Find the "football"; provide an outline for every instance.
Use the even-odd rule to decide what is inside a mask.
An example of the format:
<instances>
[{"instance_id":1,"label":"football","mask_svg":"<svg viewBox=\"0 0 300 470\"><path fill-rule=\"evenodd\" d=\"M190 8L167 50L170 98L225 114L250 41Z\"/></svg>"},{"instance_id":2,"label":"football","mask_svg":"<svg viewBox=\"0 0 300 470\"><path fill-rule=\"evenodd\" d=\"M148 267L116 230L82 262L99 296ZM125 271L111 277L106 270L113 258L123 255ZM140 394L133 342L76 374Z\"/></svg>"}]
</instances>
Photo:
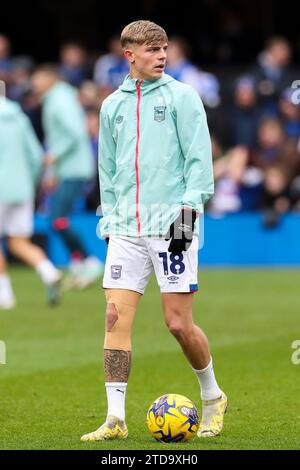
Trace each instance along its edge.
<instances>
[{"instance_id":1,"label":"football","mask_svg":"<svg viewBox=\"0 0 300 470\"><path fill-rule=\"evenodd\" d=\"M199 424L199 418L197 409L193 403L185 396L177 394L166 394L154 400L149 409L147 415L147 424L150 434L158 441L166 443L179 442L186 441L194 436L197 431Z\"/></svg>"}]
</instances>

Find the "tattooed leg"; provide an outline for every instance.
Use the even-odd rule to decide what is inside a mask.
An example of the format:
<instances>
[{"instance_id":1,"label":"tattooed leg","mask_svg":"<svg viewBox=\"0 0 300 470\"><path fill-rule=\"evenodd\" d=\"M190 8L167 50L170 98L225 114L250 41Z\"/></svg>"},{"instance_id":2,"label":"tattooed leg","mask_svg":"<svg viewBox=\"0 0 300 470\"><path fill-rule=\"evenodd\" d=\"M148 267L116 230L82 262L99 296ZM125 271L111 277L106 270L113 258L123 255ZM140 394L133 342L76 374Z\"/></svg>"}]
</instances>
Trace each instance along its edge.
<instances>
[{"instance_id":1,"label":"tattooed leg","mask_svg":"<svg viewBox=\"0 0 300 470\"><path fill-rule=\"evenodd\" d=\"M104 359L105 379L106 383L111 382L127 383L129 377L131 366L131 351L127 351L115 350L104 349Z\"/></svg>"},{"instance_id":2,"label":"tattooed leg","mask_svg":"<svg viewBox=\"0 0 300 470\"><path fill-rule=\"evenodd\" d=\"M141 294L133 291L122 289L105 289L105 294L107 303L106 316L106 329L104 343L104 360L105 382L108 408L106 421L99 429L91 433L82 436L82 441L94 441L112 439L124 439L129 435L125 421L125 412L126 390L131 367L131 331L138 304Z\"/></svg>"},{"instance_id":3,"label":"tattooed leg","mask_svg":"<svg viewBox=\"0 0 300 470\"><path fill-rule=\"evenodd\" d=\"M130 371L131 361L131 352L129 351L104 349L104 360L107 400L108 407L106 420L96 431L83 435L81 439L83 441L99 441L117 439L126 439L128 436L128 431L125 420L125 409L126 389Z\"/></svg>"}]
</instances>

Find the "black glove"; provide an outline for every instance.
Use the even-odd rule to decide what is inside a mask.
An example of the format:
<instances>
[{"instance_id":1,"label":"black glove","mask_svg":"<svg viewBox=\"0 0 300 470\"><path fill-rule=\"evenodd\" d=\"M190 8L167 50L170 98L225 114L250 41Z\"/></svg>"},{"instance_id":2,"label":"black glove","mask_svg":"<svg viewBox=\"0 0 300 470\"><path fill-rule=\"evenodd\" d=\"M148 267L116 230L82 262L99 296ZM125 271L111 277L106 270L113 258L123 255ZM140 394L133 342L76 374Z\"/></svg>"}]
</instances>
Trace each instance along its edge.
<instances>
[{"instance_id":1,"label":"black glove","mask_svg":"<svg viewBox=\"0 0 300 470\"><path fill-rule=\"evenodd\" d=\"M105 240L108 247L109 244L109 237L106 237Z\"/></svg>"},{"instance_id":2,"label":"black glove","mask_svg":"<svg viewBox=\"0 0 300 470\"><path fill-rule=\"evenodd\" d=\"M197 214L194 209L182 209L179 215L171 225L169 230L165 239L166 241L171 240L168 251L172 253L179 253L188 250L192 242L193 238L193 234L195 222Z\"/></svg>"}]
</instances>

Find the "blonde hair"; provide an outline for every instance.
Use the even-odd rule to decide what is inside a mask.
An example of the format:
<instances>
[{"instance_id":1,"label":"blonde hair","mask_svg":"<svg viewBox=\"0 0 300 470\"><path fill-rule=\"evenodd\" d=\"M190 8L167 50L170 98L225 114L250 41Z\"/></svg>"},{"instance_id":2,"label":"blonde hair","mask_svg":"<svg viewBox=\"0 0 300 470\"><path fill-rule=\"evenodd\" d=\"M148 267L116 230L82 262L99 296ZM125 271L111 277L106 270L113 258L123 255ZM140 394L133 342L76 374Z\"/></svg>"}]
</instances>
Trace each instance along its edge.
<instances>
[{"instance_id":1,"label":"blonde hair","mask_svg":"<svg viewBox=\"0 0 300 470\"><path fill-rule=\"evenodd\" d=\"M168 42L168 38L166 33L164 29L160 26L151 21L145 20L139 20L131 23L126 26L122 31L120 41L123 49L127 48L130 44L136 44L141 45L145 43L150 45L159 43L163 43Z\"/></svg>"}]
</instances>

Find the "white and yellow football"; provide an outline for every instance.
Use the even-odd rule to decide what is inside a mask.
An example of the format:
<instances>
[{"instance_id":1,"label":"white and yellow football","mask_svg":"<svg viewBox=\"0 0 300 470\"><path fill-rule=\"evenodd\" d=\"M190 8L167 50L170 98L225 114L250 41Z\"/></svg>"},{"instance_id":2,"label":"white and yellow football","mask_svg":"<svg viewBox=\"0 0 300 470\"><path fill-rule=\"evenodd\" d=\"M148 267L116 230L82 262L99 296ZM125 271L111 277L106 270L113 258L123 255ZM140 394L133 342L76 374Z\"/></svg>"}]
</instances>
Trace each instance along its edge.
<instances>
[{"instance_id":1,"label":"white and yellow football","mask_svg":"<svg viewBox=\"0 0 300 470\"><path fill-rule=\"evenodd\" d=\"M198 429L199 423L199 418L197 409L195 406L189 399L182 395L176 394L166 394L156 399L149 408L147 415L147 424L150 434L158 441L166 443L186 441L194 436Z\"/></svg>"}]
</instances>

